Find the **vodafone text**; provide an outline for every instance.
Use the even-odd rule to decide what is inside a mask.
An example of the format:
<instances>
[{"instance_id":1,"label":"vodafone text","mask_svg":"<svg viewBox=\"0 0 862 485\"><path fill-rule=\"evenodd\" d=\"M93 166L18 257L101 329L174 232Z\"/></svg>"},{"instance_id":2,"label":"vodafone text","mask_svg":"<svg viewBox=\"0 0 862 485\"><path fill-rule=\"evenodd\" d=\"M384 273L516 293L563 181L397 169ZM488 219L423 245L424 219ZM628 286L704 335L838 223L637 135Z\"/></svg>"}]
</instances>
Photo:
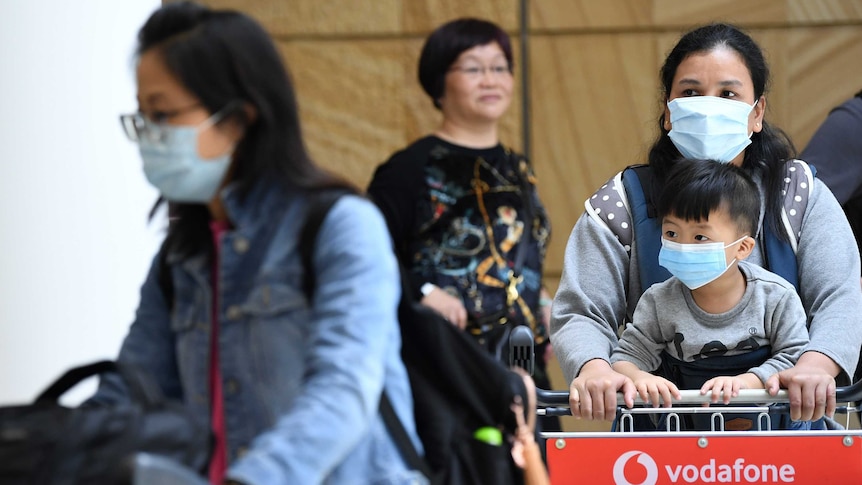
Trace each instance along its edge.
<instances>
[{"instance_id":1,"label":"vodafone text","mask_svg":"<svg viewBox=\"0 0 862 485\"><path fill-rule=\"evenodd\" d=\"M716 459L712 458L708 462L701 465L690 464L662 465L667 477L671 483L790 483L795 481L795 468L791 465L760 464L746 463L745 458L737 458L731 463L716 463ZM613 468L614 484L619 485L654 485L659 482L659 467L653 457L646 453L638 450L632 450L622 454L616 461ZM647 477L636 484L629 481L626 475L626 469L630 466L641 466ZM637 464L629 465L630 460Z\"/></svg>"},{"instance_id":2,"label":"vodafone text","mask_svg":"<svg viewBox=\"0 0 862 485\"><path fill-rule=\"evenodd\" d=\"M708 463L698 467L691 464L686 465L664 466L666 472L672 483L677 483L681 480L688 483L790 483L795 481L795 468L789 464L778 465L770 464L746 464L744 458L737 458L733 464L716 464L716 459L710 459Z\"/></svg>"}]
</instances>

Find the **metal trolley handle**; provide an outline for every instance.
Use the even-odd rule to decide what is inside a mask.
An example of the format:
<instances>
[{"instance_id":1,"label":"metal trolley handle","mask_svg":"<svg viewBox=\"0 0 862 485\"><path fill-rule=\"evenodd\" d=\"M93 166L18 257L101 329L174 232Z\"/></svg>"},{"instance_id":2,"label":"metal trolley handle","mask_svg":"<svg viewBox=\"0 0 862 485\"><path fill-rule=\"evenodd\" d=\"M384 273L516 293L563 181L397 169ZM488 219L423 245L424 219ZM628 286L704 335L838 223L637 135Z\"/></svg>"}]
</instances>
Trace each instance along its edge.
<instances>
[{"instance_id":1,"label":"metal trolley handle","mask_svg":"<svg viewBox=\"0 0 862 485\"><path fill-rule=\"evenodd\" d=\"M752 404L768 402L777 403L786 403L790 400L787 390L780 390L774 397L764 390L745 389L740 391L739 396L733 398L731 402L735 404ZM536 388L538 406L548 407L569 407L569 391L561 391L547 390ZM862 401L862 380L850 386L836 388L836 402L857 402ZM681 390L682 399L673 402L673 404L689 405L707 403L711 401L711 394L701 395L699 390ZM617 393L617 406L625 406L622 393ZM635 400L635 405L651 405L636 395Z\"/></svg>"}]
</instances>

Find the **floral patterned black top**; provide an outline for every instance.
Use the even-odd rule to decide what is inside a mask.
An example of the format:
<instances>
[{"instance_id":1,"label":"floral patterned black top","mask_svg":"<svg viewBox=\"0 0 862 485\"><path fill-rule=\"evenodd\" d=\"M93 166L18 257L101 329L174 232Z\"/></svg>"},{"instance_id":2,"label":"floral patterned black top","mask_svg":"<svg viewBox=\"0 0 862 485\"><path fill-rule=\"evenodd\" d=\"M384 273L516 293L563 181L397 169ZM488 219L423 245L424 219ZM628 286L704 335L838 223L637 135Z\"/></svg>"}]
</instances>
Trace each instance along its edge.
<instances>
[{"instance_id":1,"label":"floral patterned black top","mask_svg":"<svg viewBox=\"0 0 862 485\"><path fill-rule=\"evenodd\" d=\"M377 204L387 220L399 258L409 273L411 284L417 295L422 284L430 282L462 299L468 314L468 329L476 336L503 318L512 323L531 325L540 344L546 339L543 325L537 325L539 293L542 285L542 265L550 230L548 218L535 190L535 178L527 159L499 145L486 149L472 149L452 144L434 136L428 136L399 151L377 169L367 192ZM519 276L511 274L526 230L530 232ZM518 290L511 294L510 285Z\"/></svg>"}]
</instances>

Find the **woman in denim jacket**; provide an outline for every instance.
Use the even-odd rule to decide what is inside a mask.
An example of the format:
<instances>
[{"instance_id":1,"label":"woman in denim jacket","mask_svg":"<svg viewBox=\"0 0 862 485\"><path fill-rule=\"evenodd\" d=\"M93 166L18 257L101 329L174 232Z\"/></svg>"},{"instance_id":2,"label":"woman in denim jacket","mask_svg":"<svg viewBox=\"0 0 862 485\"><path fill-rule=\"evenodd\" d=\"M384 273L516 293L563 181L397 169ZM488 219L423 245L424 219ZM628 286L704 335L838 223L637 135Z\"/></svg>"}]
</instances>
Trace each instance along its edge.
<instances>
[{"instance_id":1,"label":"woman in denim jacket","mask_svg":"<svg viewBox=\"0 0 862 485\"><path fill-rule=\"evenodd\" d=\"M151 371L167 396L180 399L201 416L210 416L216 438L209 473L211 483L286 484L339 483L423 483L423 478L404 463L380 416L379 401L384 391L418 449L422 449L415 431L408 378L400 358L400 334L396 314L400 288L397 267L384 220L372 203L353 195L341 196L321 224L312 260L316 284L309 302L303 288L303 266L297 245L311 195L323 189L351 189L313 164L303 146L294 92L275 45L261 27L246 15L184 3L167 5L156 11L139 31L137 55L138 112L121 117L127 135L140 145L145 175L171 206L171 222L166 239L142 288L140 305L118 358ZM106 379L92 401L109 402L123 399L125 390L117 380Z\"/></svg>"}]
</instances>

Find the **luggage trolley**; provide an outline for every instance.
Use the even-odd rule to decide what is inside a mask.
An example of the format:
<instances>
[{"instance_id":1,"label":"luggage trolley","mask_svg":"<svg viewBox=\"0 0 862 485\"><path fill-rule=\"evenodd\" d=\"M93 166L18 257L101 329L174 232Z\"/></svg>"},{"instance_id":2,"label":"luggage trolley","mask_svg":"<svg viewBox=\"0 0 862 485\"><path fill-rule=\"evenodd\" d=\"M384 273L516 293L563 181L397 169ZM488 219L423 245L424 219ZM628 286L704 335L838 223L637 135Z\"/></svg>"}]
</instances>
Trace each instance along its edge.
<instances>
[{"instance_id":1,"label":"luggage trolley","mask_svg":"<svg viewBox=\"0 0 862 485\"><path fill-rule=\"evenodd\" d=\"M695 390L681 391L682 399L674 402L674 408L655 408L636 397L633 409L625 408L620 394L618 398L619 431L605 432L553 432L541 433L546 440L547 463L553 485L577 484L652 485L705 483L710 484L736 483L826 485L862 484L862 430L849 428L850 414L857 411L856 403L862 400L862 381L851 386L838 388L836 394L839 407L834 418L848 429L815 431L773 431L768 412L776 410L760 403L774 403L787 410L788 394L783 390L773 397L764 390L742 390L731 402L732 407L703 407L710 398ZM568 392L537 389L538 411L539 415L569 415ZM722 413L758 413L759 431L724 431ZM668 431L650 432L633 432L632 415L644 413L666 414ZM710 413L713 431L679 431L679 416L686 413Z\"/></svg>"}]
</instances>

